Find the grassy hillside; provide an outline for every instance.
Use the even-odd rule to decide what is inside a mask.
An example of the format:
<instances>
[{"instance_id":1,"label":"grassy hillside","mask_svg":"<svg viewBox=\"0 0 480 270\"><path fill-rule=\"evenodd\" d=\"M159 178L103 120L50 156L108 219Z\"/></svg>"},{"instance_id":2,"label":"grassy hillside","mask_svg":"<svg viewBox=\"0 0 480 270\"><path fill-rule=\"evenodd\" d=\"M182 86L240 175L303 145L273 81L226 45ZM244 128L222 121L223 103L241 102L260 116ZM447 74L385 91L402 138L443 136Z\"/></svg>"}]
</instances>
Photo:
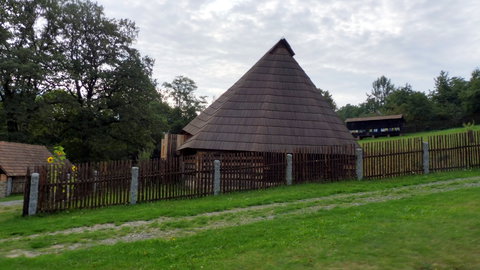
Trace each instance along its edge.
<instances>
[{"instance_id":1,"label":"grassy hillside","mask_svg":"<svg viewBox=\"0 0 480 270\"><path fill-rule=\"evenodd\" d=\"M426 137L431 136L444 135L458 133L465 132L469 130L478 131L480 131L480 125L476 125L471 127L465 128L467 127L456 128L441 130L428 131L424 132L412 133L404 134L398 137L389 137L369 138L365 138L361 140L357 141L361 144L366 142L377 141L396 140L402 138Z\"/></svg>"},{"instance_id":2,"label":"grassy hillside","mask_svg":"<svg viewBox=\"0 0 480 270\"><path fill-rule=\"evenodd\" d=\"M87 211L83 210L28 218L19 218L19 208L0 208L0 264L3 269L232 269L480 269L478 250L480 243L480 169L370 181L354 181L324 184L309 184L181 201L167 201L131 206L119 206ZM25 257L7 258L13 254L37 257Z\"/></svg>"}]
</instances>

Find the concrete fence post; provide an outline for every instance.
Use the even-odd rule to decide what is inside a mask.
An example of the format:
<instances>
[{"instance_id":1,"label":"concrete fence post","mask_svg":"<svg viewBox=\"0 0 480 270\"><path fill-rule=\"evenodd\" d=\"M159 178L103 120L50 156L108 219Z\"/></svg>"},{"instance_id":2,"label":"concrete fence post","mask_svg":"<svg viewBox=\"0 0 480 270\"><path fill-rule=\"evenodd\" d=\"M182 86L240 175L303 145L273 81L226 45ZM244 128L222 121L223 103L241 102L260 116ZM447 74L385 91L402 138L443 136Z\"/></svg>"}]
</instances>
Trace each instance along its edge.
<instances>
[{"instance_id":1,"label":"concrete fence post","mask_svg":"<svg viewBox=\"0 0 480 270\"><path fill-rule=\"evenodd\" d=\"M214 194L215 196L220 194L221 190L221 185L220 166L220 160L215 160L214 163L214 177L213 186Z\"/></svg>"},{"instance_id":2,"label":"concrete fence post","mask_svg":"<svg viewBox=\"0 0 480 270\"><path fill-rule=\"evenodd\" d=\"M130 204L133 205L137 203L138 188L138 184L139 168L137 167L132 167L131 170L131 177L130 196Z\"/></svg>"},{"instance_id":3,"label":"concrete fence post","mask_svg":"<svg viewBox=\"0 0 480 270\"><path fill-rule=\"evenodd\" d=\"M7 180L6 195L6 196L10 196L11 195L13 186L12 177L8 177Z\"/></svg>"},{"instance_id":4,"label":"concrete fence post","mask_svg":"<svg viewBox=\"0 0 480 270\"><path fill-rule=\"evenodd\" d=\"M287 154L286 159L287 162L286 167L286 177L285 175L286 181L286 185L292 185L293 179L292 174L293 162L292 154Z\"/></svg>"},{"instance_id":5,"label":"concrete fence post","mask_svg":"<svg viewBox=\"0 0 480 270\"><path fill-rule=\"evenodd\" d=\"M356 170L357 180L362 180L364 172L363 171L363 149L361 148L357 148L355 152L356 156Z\"/></svg>"},{"instance_id":6,"label":"concrete fence post","mask_svg":"<svg viewBox=\"0 0 480 270\"><path fill-rule=\"evenodd\" d=\"M38 197L39 177L39 173L33 173L32 172L30 182L31 180L29 199L28 211L28 215L31 216L35 215L37 211L38 201Z\"/></svg>"},{"instance_id":7,"label":"concrete fence post","mask_svg":"<svg viewBox=\"0 0 480 270\"><path fill-rule=\"evenodd\" d=\"M423 142L423 170L424 174L429 174L429 155L429 143L427 142Z\"/></svg>"}]
</instances>

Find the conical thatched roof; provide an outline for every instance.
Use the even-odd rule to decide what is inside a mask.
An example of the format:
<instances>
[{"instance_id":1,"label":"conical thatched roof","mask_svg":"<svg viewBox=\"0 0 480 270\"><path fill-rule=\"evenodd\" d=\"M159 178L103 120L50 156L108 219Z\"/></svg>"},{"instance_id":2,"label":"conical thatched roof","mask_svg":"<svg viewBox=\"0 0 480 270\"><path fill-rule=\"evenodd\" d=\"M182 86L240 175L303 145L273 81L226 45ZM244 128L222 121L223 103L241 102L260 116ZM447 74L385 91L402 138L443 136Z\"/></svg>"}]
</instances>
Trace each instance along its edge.
<instances>
[{"instance_id":1,"label":"conical thatched roof","mask_svg":"<svg viewBox=\"0 0 480 270\"><path fill-rule=\"evenodd\" d=\"M293 57L294 53L290 46L285 39L281 39L278 43L263 56L247 73L202 113L188 124L184 129L186 133L192 135L179 149L189 149L247 151L292 151L299 148L333 145L355 144L354 139L342 121L325 100L307 75Z\"/></svg>"}]
</instances>

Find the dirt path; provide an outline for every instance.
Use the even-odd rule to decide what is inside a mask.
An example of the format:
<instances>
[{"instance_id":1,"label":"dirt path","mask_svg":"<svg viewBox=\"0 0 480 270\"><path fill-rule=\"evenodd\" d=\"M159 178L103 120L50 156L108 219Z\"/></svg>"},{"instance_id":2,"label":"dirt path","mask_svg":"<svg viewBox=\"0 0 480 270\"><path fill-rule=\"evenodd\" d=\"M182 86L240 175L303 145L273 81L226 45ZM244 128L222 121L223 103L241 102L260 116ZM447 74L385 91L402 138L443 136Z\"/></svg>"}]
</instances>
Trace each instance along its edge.
<instances>
[{"instance_id":1,"label":"dirt path","mask_svg":"<svg viewBox=\"0 0 480 270\"><path fill-rule=\"evenodd\" d=\"M376 191L342 194L285 202L239 208L216 212L203 213L195 216L177 217L161 217L152 220L127 222L119 225L111 224L99 224L92 226L75 228L48 233L44 233L21 237L15 237L0 240L0 256L13 257L23 256L32 257L44 254L58 253L68 250L73 250L81 248L86 248L97 245L110 245L120 242L131 242L149 239L173 239L207 230L243 225L288 215L298 215L312 213L322 210L329 210L335 208L343 208L354 207L367 204L395 200L422 195L431 194L475 187L480 187L480 177L472 177L393 188ZM22 241L52 237L68 239L64 236L74 236L77 240L71 243L65 241L33 250L27 246L25 248L9 249L9 242ZM98 239L98 233L104 233L103 239ZM181 229L174 224L182 223ZM92 233L97 233L96 237L92 237ZM80 243L77 238L81 238Z\"/></svg>"},{"instance_id":2,"label":"dirt path","mask_svg":"<svg viewBox=\"0 0 480 270\"><path fill-rule=\"evenodd\" d=\"M0 207L5 206L13 206L22 205L23 201L24 200L14 200L12 201L0 202Z\"/></svg>"}]
</instances>

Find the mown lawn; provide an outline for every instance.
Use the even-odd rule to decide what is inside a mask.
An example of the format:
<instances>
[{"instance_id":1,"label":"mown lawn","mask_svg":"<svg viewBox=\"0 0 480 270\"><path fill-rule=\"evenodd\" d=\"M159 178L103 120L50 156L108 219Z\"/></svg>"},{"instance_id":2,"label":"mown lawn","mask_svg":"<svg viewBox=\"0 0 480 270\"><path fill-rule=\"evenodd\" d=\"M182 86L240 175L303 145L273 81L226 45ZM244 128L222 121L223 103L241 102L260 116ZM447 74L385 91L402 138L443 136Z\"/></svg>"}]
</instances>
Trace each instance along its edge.
<instances>
[{"instance_id":1,"label":"mown lawn","mask_svg":"<svg viewBox=\"0 0 480 270\"><path fill-rule=\"evenodd\" d=\"M406 138L412 138L423 137L425 141L427 139L426 138L430 136L445 135L465 132L469 130L478 131L480 131L480 125L476 125L471 127L466 128L466 127L447 129L422 132L414 133L403 134L402 136L392 137L365 138L357 141L361 144L366 142L379 141L396 140Z\"/></svg>"},{"instance_id":2,"label":"mown lawn","mask_svg":"<svg viewBox=\"0 0 480 270\"><path fill-rule=\"evenodd\" d=\"M480 187L420 196L400 200L371 204L350 208L341 208L297 216L284 216L268 221L262 221L247 225L222 229L204 231L196 235L166 240L151 240L132 243L124 243L111 246L97 246L86 250L68 251L59 255L46 255L35 258L0 259L1 269L480 269ZM226 201L234 196L223 196L219 202ZM330 185L317 185L321 187Z\"/></svg>"},{"instance_id":3,"label":"mown lawn","mask_svg":"<svg viewBox=\"0 0 480 270\"><path fill-rule=\"evenodd\" d=\"M23 195L22 195L14 194L16 195L7 196L9 197L0 198L0 202L5 202L19 200L23 200Z\"/></svg>"},{"instance_id":4,"label":"mown lawn","mask_svg":"<svg viewBox=\"0 0 480 270\"><path fill-rule=\"evenodd\" d=\"M146 203L133 206L114 206L100 209L88 210L89 209L27 217L22 217L20 207L11 207L7 209L0 209L0 238L22 235L29 235L44 232L49 232L76 227L107 223L114 223L119 224L127 221L142 220L148 220L163 216L171 217L190 216L208 212L219 211L235 208L267 204L277 202L284 202L324 196L341 193L347 193L379 190L383 189L462 177L480 176L480 169L468 170L402 177L380 180L358 181L354 180L324 184L315 183L281 187L260 191L242 192L213 197L208 197L192 200L163 201L151 203Z\"/></svg>"}]
</instances>

